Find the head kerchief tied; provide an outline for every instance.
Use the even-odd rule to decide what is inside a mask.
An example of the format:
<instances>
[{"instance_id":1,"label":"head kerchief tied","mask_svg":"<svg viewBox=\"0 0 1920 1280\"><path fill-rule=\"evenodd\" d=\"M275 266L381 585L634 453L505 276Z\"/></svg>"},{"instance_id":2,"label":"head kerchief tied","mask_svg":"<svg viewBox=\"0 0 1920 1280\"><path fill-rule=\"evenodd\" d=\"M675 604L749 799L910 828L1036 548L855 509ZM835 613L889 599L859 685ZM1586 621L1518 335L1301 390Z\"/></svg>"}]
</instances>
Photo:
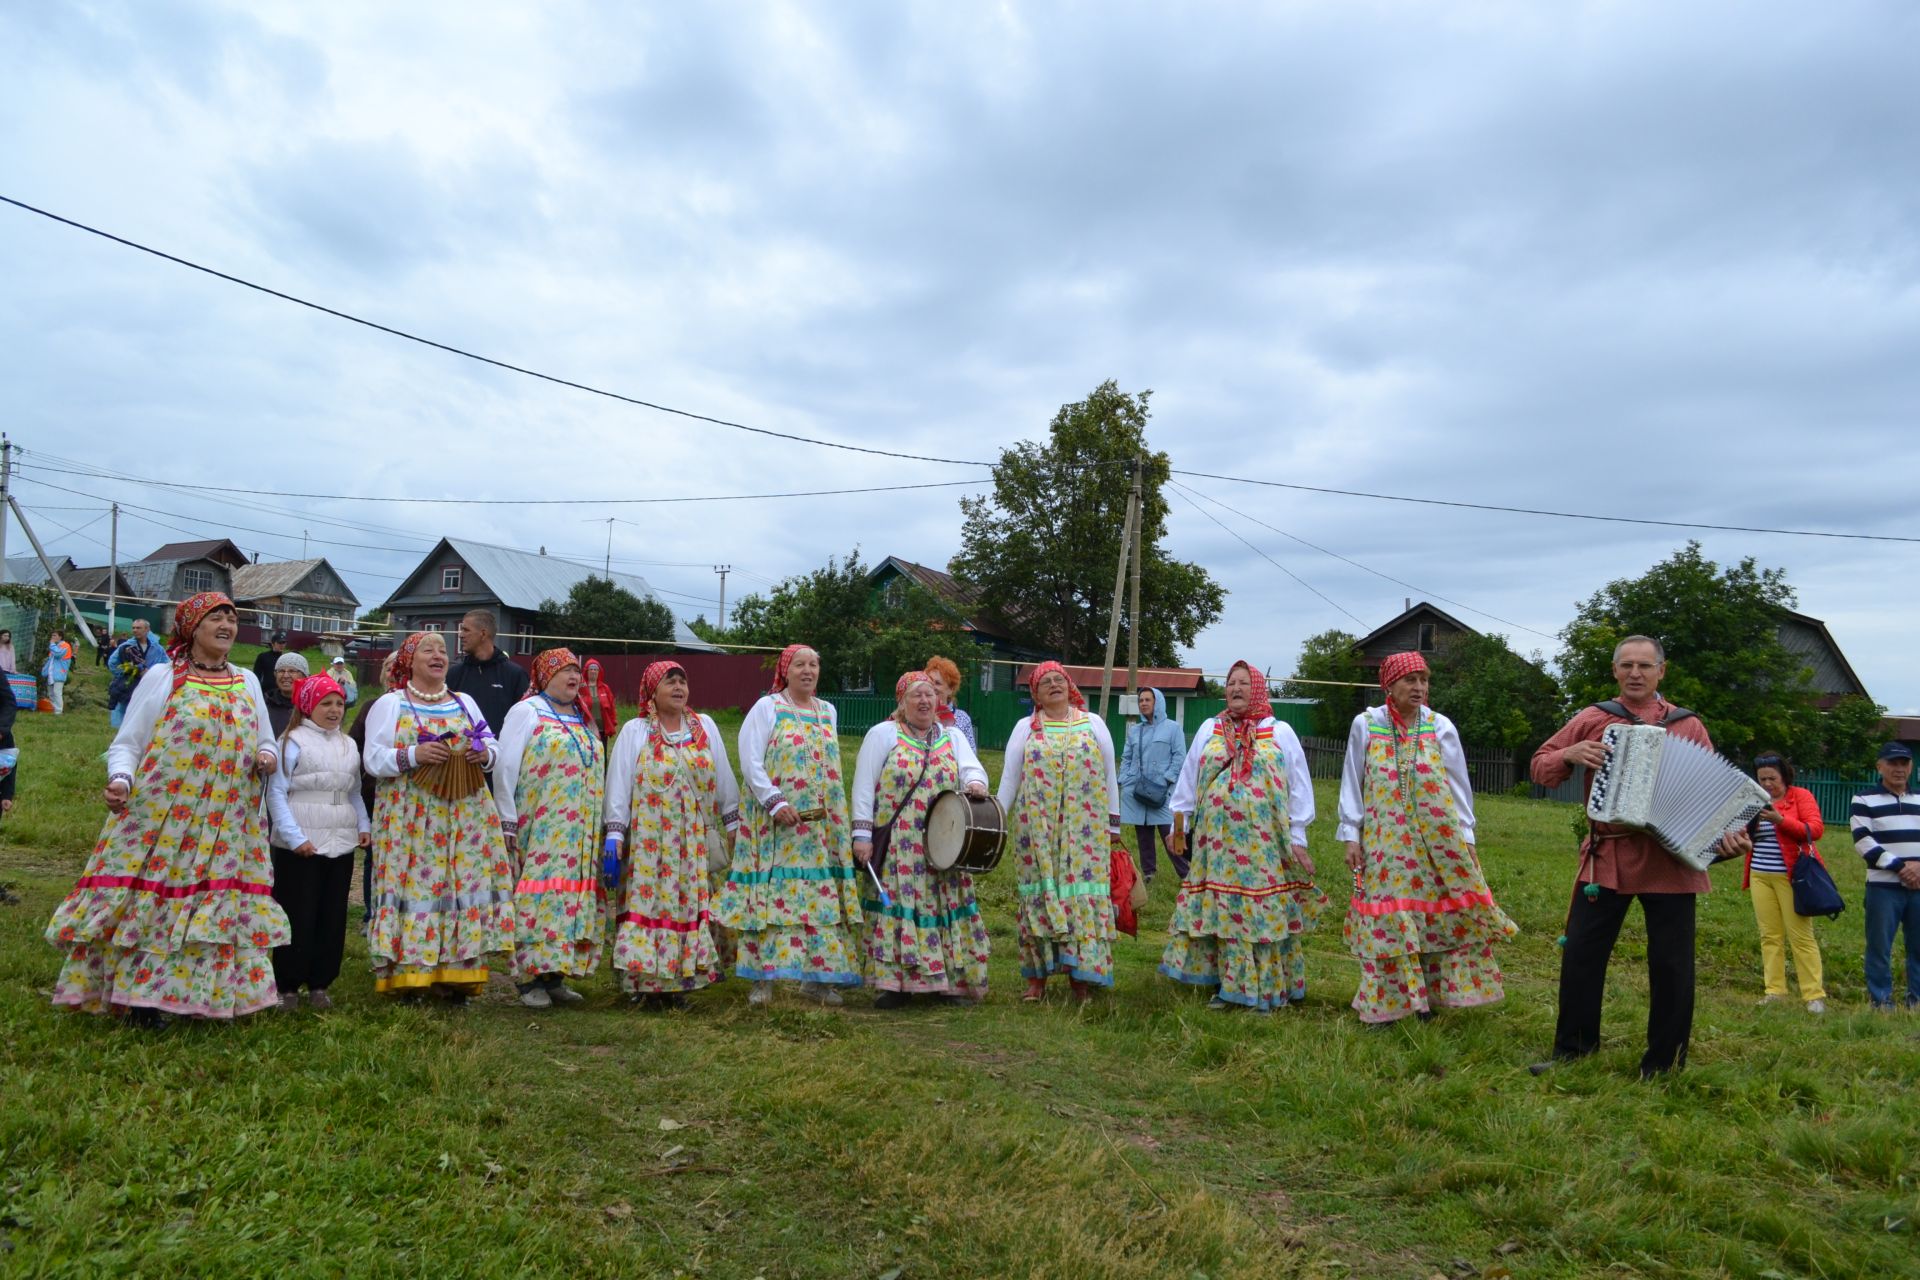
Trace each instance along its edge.
<instances>
[{"instance_id":1,"label":"head kerchief tied","mask_svg":"<svg viewBox=\"0 0 1920 1280\"><path fill-rule=\"evenodd\" d=\"M788 674L794 660L800 652L809 651L809 646L802 644L791 644L782 651L777 660L770 692L777 693L785 691L788 681Z\"/></svg>"},{"instance_id":2,"label":"head kerchief tied","mask_svg":"<svg viewBox=\"0 0 1920 1280\"><path fill-rule=\"evenodd\" d=\"M176 606L174 634L167 650L170 656L179 659L186 655L190 647L193 635L198 626L210 613L219 608L234 609L233 603L226 594L216 591L197 593Z\"/></svg>"},{"instance_id":3,"label":"head kerchief tied","mask_svg":"<svg viewBox=\"0 0 1920 1280\"><path fill-rule=\"evenodd\" d=\"M1067 683L1070 704L1074 707L1084 709L1086 705L1084 697L1060 662L1049 660L1036 665L1029 674L1028 683L1029 693L1035 708L1030 724L1031 732L1043 733L1044 718L1038 690L1041 681L1047 674L1058 673Z\"/></svg>"},{"instance_id":4,"label":"head kerchief tied","mask_svg":"<svg viewBox=\"0 0 1920 1280\"><path fill-rule=\"evenodd\" d=\"M388 661L386 685L391 690L401 690L412 677L413 665L418 649L428 633L424 632L413 632L396 649Z\"/></svg>"},{"instance_id":5,"label":"head kerchief tied","mask_svg":"<svg viewBox=\"0 0 1920 1280\"><path fill-rule=\"evenodd\" d=\"M639 686L637 711L642 718L651 715L653 699L659 687L668 675L677 671L685 677L685 669L674 660L659 660L648 665L643 672Z\"/></svg>"},{"instance_id":6,"label":"head kerchief tied","mask_svg":"<svg viewBox=\"0 0 1920 1280\"><path fill-rule=\"evenodd\" d=\"M1430 671L1429 667L1422 654L1415 650L1391 654L1382 661L1379 674L1381 689L1390 690L1394 683L1410 674ZM1387 704L1392 723L1399 728L1406 728L1406 723L1389 696Z\"/></svg>"},{"instance_id":7,"label":"head kerchief tied","mask_svg":"<svg viewBox=\"0 0 1920 1280\"><path fill-rule=\"evenodd\" d=\"M923 670L916 670L903 673L896 682L895 694L897 702L903 701L909 691L915 684L924 683L937 690L937 685L931 674Z\"/></svg>"},{"instance_id":8,"label":"head kerchief tied","mask_svg":"<svg viewBox=\"0 0 1920 1280\"><path fill-rule=\"evenodd\" d=\"M569 648L559 647L542 651L532 660L531 679L528 696L544 693L547 685L568 666L580 667L580 660Z\"/></svg>"},{"instance_id":9,"label":"head kerchief tied","mask_svg":"<svg viewBox=\"0 0 1920 1280\"><path fill-rule=\"evenodd\" d=\"M340 696L344 702L344 690L330 675L322 674L302 679L295 683L292 700L302 716L310 718L321 700L330 695Z\"/></svg>"},{"instance_id":10,"label":"head kerchief tied","mask_svg":"<svg viewBox=\"0 0 1920 1280\"><path fill-rule=\"evenodd\" d=\"M1232 781L1241 782L1250 779L1257 745L1258 725L1273 714L1266 680L1263 673L1244 660L1233 663L1228 673L1229 682L1235 671L1245 669L1251 682L1247 704L1240 711L1228 710L1223 722L1223 732L1230 755Z\"/></svg>"},{"instance_id":11,"label":"head kerchief tied","mask_svg":"<svg viewBox=\"0 0 1920 1280\"><path fill-rule=\"evenodd\" d=\"M583 680L590 680L599 682L603 672L602 664L596 659L588 658L582 669Z\"/></svg>"}]
</instances>

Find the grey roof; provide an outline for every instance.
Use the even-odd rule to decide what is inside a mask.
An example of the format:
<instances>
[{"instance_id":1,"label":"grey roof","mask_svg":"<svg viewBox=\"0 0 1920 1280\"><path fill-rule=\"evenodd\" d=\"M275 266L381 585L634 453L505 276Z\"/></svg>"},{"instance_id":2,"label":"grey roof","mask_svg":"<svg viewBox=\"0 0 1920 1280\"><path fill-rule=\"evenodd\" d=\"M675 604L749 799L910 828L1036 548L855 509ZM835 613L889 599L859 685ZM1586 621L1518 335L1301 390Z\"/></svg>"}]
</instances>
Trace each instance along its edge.
<instances>
[{"instance_id":1,"label":"grey roof","mask_svg":"<svg viewBox=\"0 0 1920 1280\"><path fill-rule=\"evenodd\" d=\"M600 567L465 539L448 537L443 539L506 608L535 611L547 600L563 601L575 584L589 577L609 578L617 585L643 599L660 600L648 582L640 576L619 571L607 572ZM701 639L675 614L673 639L680 647L705 651L714 647ZM389 604L400 597L397 591Z\"/></svg>"},{"instance_id":2,"label":"grey roof","mask_svg":"<svg viewBox=\"0 0 1920 1280\"><path fill-rule=\"evenodd\" d=\"M358 600L349 591L347 595L298 590L302 582L317 568L327 564L323 557L305 560L244 565L233 570L231 595L238 603L294 594L316 601L358 605Z\"/></svg>"},{"instance_id":3,"label":"grey roof","mask_svg":"<svg viewBox=\"0 0 1920 1280\"><path fill-rule=\"evenodd\" d=\"M48 583L48 576L38 557L34 555L7 557L5 562L8 582L26 585L43 585ZM63 555L52 559L56 572L63 572L73 567L71 559Z\"/></svg>"}]
</instances>

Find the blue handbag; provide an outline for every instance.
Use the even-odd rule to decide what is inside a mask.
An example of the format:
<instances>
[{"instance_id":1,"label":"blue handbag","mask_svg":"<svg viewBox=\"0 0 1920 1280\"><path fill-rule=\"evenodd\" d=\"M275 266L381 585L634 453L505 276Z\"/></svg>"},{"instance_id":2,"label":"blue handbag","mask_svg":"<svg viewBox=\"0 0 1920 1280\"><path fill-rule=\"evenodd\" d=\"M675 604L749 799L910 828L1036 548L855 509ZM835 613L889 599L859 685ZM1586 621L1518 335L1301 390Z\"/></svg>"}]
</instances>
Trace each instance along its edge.
<instances>
[{"instance_id":1,"label":"blue handbag","mask_svg":"<svg viewBox=\"0 0 1920 1280\"><path fill-rule=\"evenodd\" d=\"M1836 917L1844 911L1845 904L1828 870L1818 858L1809 853L1797 857L1791 877L1795 914L1804 917Z\"/></svg>"}]
</instances>

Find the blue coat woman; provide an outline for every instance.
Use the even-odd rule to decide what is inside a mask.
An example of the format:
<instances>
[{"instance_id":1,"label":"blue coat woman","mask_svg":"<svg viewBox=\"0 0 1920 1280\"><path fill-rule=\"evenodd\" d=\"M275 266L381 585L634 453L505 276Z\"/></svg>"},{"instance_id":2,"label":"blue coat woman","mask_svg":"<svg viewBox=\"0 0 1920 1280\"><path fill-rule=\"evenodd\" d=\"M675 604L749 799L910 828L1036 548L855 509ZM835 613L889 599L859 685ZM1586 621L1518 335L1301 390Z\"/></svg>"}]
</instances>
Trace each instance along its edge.
<instances>
[{"instance_id":1,"label":"blue coat woman","mask_svg":"<svg viewBox=\"0 0 1920 1280\"><path fill-rule=\"evenodd\" d=\"M1162 697L1154 690L1143 689L1139 691L1140 716L1127 730L1118 777L1122 822L1136 828L1141 874L1151 881L1157 870L1156 844L1163 844L1172 823L1171 794L1186 755L1186 741L1180 725L1165 714ZM1185 879L1187 859L1167 851L1177 875Z\"/></svg>"}]
</instances>

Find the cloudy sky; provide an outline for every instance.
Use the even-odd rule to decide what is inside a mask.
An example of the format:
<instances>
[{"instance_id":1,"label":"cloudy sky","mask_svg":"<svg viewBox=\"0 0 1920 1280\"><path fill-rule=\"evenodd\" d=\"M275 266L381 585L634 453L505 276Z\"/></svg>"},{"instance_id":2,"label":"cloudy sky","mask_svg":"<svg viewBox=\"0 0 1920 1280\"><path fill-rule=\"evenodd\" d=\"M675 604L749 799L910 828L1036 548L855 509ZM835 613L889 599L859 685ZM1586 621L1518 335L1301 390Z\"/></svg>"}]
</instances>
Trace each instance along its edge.
<instances>
[{"instance_id":1,"label":"cloudy sky","mask_svg":"<svg viewBox=\"0 0 1920 1280\"><path fill-rule=\"evenodd\" d=\"M1154 393L1153 443L1192 471L1478 502L1714 523L1913 536L1920 367L1919 9L1904 3L1622 3L471 5L0 4L0 193L325 304L571 379L766 428L941 457L990 458L1106 378ZM980 469L879 458L749 436L545 385L346 325L0 205L0 417L31 468L78 458L141 479L394 497L652 497L975 480ZM219 496L28 470L18 491L53 551L104 562L104 499L141 505L120 528L128 559L189 534L228 535L266 560L325 553L372 605L443 531L600 561L612 515L617 566L647 575L685 616L713 611L720 562L735 597L852 548L943 564L956 546L962 488L719 506L476 508ZM1284 673L1306 634L1383 623L1411 593L1450 597L1460 618L1551 654L1577 600L1670 554L1687 532L1395 504L1193 479L1195 490L1421 589L1411 592L1216 508L1220 518L1335 602L1322 601L1175 497L1170 549L1207 564L1232 594L1189 658L1216 670L1243 654ZM1914 544L1701 532L1708 555L1784 567L1882 703L1916 710Z\"/></svg>"}]
</instances>

